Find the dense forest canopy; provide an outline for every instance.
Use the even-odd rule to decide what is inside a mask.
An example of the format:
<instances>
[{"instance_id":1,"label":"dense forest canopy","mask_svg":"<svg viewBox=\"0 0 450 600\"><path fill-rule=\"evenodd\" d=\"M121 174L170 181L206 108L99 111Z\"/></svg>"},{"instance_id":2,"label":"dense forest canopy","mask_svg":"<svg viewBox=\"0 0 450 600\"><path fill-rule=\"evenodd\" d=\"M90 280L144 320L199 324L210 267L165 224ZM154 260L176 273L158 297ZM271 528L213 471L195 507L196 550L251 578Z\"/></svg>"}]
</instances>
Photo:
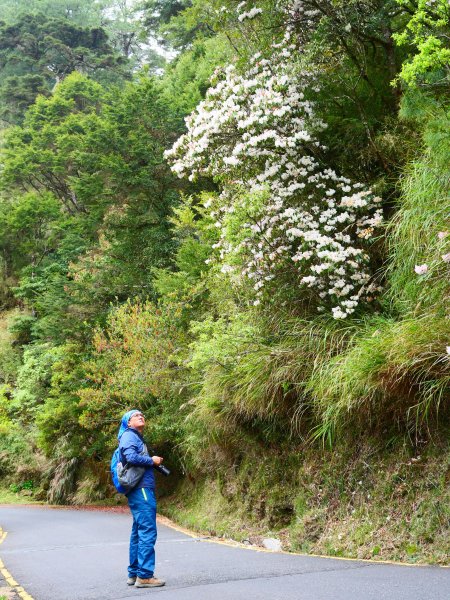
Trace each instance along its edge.
<instances>
[{"instance_id":1,"label":"dense forest canopy","mask_svg":"<svg viewBox=\"0 0 450 600\"><path fill-rule=\"evenodd\" d=\"M448 429L450 357L449 294L450 6L447 0L135 0L4 0L0 12L0 311L0 475L17 487L29 479L50 502L83 502L112 496L106 471L120 417L130 407L144 410L151 424L152 443L161 446L180 473L188 471L201 481L217 472L224 482L245 473L247 456L255 454L262 473L267 456L281 451L292 462L304 451L317 456L338 448L359 448L370 435L383 451L396 440L414 452L435 446ZM284 501L276 499L260 514L273 516ZM286 465L277 484L283 488L292 475ZM295 501L279 522L296 514Z\"/></svg>"}]
</instances>

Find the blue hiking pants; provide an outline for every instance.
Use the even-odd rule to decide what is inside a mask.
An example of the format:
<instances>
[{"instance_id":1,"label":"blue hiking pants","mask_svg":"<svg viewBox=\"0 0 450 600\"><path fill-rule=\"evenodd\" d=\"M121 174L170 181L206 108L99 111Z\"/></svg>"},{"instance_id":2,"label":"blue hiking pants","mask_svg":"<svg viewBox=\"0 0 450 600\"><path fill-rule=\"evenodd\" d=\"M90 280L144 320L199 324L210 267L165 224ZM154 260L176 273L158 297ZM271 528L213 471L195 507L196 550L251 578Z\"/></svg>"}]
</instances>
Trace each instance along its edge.
<instances>
[{"instance_id":1,"label":"blue hiking pants","mask_svg":"<svg viewBox=\"0 0 450 600\"><path fill-rule=\"evenodd\" d=\"M157 539L156 516L156 501L154 490L149 488L140 488L131 491L127 496L129 505L133 518L133 522L130 540L128 577L138 577L143 579L152 578L154 574L155 562L155 552L154 547Z\"/></svg>"}]
</instances>

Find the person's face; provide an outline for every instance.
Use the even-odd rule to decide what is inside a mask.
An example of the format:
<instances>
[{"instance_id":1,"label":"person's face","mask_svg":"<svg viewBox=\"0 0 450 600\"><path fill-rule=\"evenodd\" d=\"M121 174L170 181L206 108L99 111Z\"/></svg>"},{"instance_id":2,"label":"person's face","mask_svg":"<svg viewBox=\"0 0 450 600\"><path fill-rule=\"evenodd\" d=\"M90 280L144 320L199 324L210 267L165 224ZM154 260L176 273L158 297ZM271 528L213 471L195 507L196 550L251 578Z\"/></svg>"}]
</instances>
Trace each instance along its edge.
<instances>
[{"instance_id":1,"label":"person's face","mask_svg":"<svg viewBox=\"0 0 450 600\"><path fill-rule=\"evenodd\" d=\"M135 413L130 419L128 423L128 426L135 429L140 432L142 432L145 426L145 418L143 414L141 413Z\"/></svg>"}]
</instances>

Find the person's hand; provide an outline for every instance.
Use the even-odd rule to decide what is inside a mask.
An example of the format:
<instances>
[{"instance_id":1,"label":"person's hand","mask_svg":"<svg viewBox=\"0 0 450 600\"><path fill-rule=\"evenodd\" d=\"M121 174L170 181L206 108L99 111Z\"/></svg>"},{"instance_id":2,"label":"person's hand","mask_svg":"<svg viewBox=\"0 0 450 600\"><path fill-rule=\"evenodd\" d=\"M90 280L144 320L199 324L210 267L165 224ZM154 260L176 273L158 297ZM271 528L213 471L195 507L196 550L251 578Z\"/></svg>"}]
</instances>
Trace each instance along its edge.
<instances>
[{"instance_id":1,"label":"person's hand","mask_svg":"<svg viewBox=\"0 0 450 600\"><path fill-rule=\"evenodd\" d=\"M154 465L158 466L163 462L163 458L158 456L153 456L151 457L154 464Z\"/></svg>"}]
</instances>

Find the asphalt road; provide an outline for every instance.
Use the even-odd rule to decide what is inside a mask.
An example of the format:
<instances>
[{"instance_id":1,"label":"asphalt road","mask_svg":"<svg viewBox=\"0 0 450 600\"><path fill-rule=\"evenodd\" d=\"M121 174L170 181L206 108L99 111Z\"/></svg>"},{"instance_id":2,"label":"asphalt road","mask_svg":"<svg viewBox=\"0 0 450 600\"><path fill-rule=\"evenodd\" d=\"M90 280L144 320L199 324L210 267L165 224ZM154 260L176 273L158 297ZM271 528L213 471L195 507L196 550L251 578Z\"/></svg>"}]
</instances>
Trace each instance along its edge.
<instances>
[{"instance_id":1,"label":"asphalt road","mask_svg":"<svg viewBox=\"0 0 450 600\"><path fill-rule=\"evenodd\" d=\"M434 567L412 567L271 553L233 547L188 536L164 525L159 526L156 575L168 581L164 588L140 589L126 586L126 572L129 532L131 525L131 516L123 514L39 507L0 506L0 526L9 533L0 547L0 557L9 573L36 600L122 600L153 595L162 600L444 600L450 600L450 569Z\"/></svg>"}]
</instances>

